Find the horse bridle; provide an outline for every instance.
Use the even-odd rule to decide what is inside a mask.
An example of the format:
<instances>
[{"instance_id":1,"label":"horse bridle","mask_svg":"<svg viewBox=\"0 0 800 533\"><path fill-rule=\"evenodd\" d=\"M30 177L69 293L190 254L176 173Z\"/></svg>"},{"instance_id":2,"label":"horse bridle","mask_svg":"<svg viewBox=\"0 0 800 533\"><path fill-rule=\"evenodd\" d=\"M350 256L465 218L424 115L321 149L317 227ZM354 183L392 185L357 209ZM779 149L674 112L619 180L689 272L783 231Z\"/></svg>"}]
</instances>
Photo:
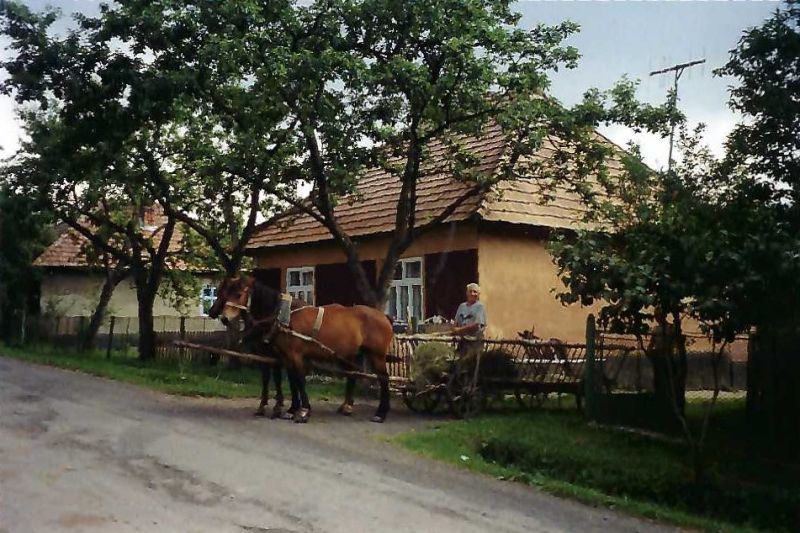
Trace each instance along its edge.
<instances>
[{"instance_id":1,"label":"horse bridle","mask_svg":"<svg viewBox=\"0 0 800 533\"><path fill-rule=\"evenodd\" d=\"M230 307L246 312L251 318L250 328L255 328L260 327L262 324L269 323L269 330L265 333L263 338L266 343L272 342L278 331L278 327L277 312L274 316L259 320L255 320L252 316L250 308L251 298L250 287L246 285L243 289L247 294L247 298L244 305L227 301L226 301L224 305Z\"/></svg>"},{"instance_id":2,"label":"horse bridle","mask_svg":"<svg viewBox=\"0 0 800 533\"><path fill-rule=\"evenodd\" d=\"M231 302L226 300L224 306L228 307L232 307L250 313L250 307L249 309L250 301L250 286L245 286L243 290L247 293L247 298L244 305L236 303Z\"/></svg>"}]
</instances>

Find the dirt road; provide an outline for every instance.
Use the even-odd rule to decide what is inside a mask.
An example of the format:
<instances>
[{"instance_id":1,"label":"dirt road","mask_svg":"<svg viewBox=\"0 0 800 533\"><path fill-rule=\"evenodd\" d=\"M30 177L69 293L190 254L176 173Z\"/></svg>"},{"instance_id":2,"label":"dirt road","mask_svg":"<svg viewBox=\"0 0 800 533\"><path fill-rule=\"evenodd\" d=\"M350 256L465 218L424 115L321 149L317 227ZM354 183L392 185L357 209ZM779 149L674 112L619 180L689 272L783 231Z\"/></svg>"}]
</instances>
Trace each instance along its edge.
<instances>
[{"instance_id":1,"label":"dirt road","mask_svg":"<svg viewBox=\"0 0 800 533\"><path fill-rule=\"evenodd\" d=\"M85 375L32 365L0 357L0 532L81 531L270 532L439 532L650 531L666 530L646 522L551 497L530 488L483 477L418 458L375 437L430 423L397 407L383 426L368 422L374 408L363 404L349 420L334 414L334 404L317 404L308 426L251 417L254 401L223 401L172 397Z\"/></svg>"}]
</instances>

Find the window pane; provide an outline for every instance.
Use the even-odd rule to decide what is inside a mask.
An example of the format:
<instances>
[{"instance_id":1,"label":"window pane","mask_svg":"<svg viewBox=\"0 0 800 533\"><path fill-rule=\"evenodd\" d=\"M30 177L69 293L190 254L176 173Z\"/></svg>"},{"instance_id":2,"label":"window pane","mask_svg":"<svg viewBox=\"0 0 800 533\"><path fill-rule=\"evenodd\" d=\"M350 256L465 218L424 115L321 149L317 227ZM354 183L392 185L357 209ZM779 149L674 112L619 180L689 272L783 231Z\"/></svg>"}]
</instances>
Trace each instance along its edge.
<instances>
[{"instance_id":1,"label":"window pane","mask_svg":"<svg viewBox=\"0 0 800 533\"><path fill-rule=\"evenodd\" d=\"M210 288L207 287L203 289L202 294L205 297L210 297L212 293Z\"/></svg>"},{"instance_id":2,"label":"window pane","mask_svg":"<svg viewBox=\"0 0 800 533\"><path fill-rule=\"evenodd\" d=\"M402 263L398 262L395 266L394 274L393 279L397 280L401 280L403 276L402 275Z\"/></svg>"},{"instance_id":3,"label":"window pane","mask_svg":"<svg viewBox=\"0 0 800 533\"><path fill-rule=\"evenodd\" d=\"M296 286L300 285L300 272L298 271L290 271L289 274L289 285L292 286Z\"/></svg>"},{"instance_id":4,"label":"window pane","mask_svg":"<svg viewBox=\"0 0 800 533\"><path fill-rule=\"evenodd\" d=\"M313 296L312 291L308 290L310 291L306 291L306 296L305 301L310 304L313 305Z\"/></svg>"},{"instance_id":5,"label":"window pane","mask_svg":"<svg viewBox=\"0 0 800 533\"><path fill-rule=\"evenodd\" d=\"M407 310L409 305L409 291L407 286L399 286L400 298L400 304L399 315L402 320L407 320L408 318Z\"/></svg>"},{"instance_id":6,"label":"window pane","mask_svg":"<svg viewBox=\"0 0 800 533\"><path fill-rule=\"evenodd\" d=\"M422 307L421 303L422 287L419 285L412 285L412 302L413 316L418 320L422 318Z\"/></svg>"},{"instance_id":7,"label":"window pane","mask_svg":"<svg viewBox=\"0 0 800 533\"><path fill-rule=\"evenodd\" d=\"M302 284L306 286L313 286L313 271L306 271L302 273L302 280L303 278Z\"/></svg>"},{"instance_id":8,"label":"window pane","mask_svg":"<svg viewBox=\"0 0 800 533\"><path fill-rule=\"evenodd\" d=\"M414 261L405 263L406 269L406 273L405 277L408 278L417 278L417 279L421 278L421 261Z\"/></svg>"}]
</instances>

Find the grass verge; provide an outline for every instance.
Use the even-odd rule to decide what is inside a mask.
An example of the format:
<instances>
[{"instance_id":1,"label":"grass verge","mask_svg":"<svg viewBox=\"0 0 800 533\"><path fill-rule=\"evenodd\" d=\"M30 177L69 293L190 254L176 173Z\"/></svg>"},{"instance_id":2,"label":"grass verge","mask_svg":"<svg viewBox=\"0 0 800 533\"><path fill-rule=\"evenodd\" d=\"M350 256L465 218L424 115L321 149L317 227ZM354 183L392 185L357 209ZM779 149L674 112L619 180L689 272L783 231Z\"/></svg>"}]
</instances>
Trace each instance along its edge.
<instances>
[{"instance_id":1,"label":"grass verge","mask_svg":"<svg viewBox=\"0 0 800 533\"><path fill-rule=\"evenodd\" d=\"M0 344L0 355L30 362L78 371L133 384L166 393L178 395L231 398L260 397L261 372L255 367L247 365L235 369L222 362L212 366L207 362L192 362L180 360L169 360L141 361L136 356L123 352L113 352L108 359L104 351L79 352L69 349L60 349L50 346L37 346L13 347ZM343 395L343 384L337 380L326 380L322 382L310 380L307 389L312 400L325 400ZM283 388L288 400L288 385L284 374ZM270 383L270 390L274 392L274 384Z\"/></svg>"},{"instance_id":2,"label":"grass verge","mask_svg":"<svg viewBox=\"0 0 800 533\"><path fill-rule=\"evenodd\" d=\"M772 459L755 455L744 429L730 421L730 414L742 411L729 405L720 409L720 417L712 427L719 431L710 442L713 452L706 481L701 484L693 482L687 452L682 444L672 440L588 425L577 412L559 409L544 409L537 412L491 414L467 421L446 421L427 431L405 433L393 438L401 445L420 454L500 478L535 485L551 493L685 527L710 531L738 532L761 531L795 531L800 517L800 477L795 477L799 463L776 465ZM739 433L719 434L737 428Z\"/></svg>"}]
</instances>

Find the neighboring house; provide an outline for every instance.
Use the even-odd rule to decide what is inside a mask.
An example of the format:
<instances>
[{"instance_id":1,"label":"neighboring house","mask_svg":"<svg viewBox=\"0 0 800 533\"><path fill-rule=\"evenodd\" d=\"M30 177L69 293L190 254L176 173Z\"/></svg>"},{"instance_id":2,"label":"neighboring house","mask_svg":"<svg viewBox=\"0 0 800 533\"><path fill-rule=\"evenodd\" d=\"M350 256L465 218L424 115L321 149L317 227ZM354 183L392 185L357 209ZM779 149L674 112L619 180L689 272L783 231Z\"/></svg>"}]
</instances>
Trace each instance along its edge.
<instances>
[{"instance_id":1,"label":"neighboring house","mask_svg":"<svg viewBox=\"0 0 800 533\"><path fill-rule=\"evenodd\" d=\"M491 192L473 196L461 204L444 222L421 233L405 253L396 268L386 312L400 320L428 318L437 314L452 318L459 303L464 300L466 283L479 282L489 321L488 335L516 338L517 332L535 327L536 335L580 342L585 336L585 321L590 310L579 306L562 306L554 297L553 290L562 288L555 267L544 245L552 228L577 228L585 208L576 196L560 189L550 193L548 202L536 181L524 179L499 183ZM248 245L248 254L255 258L255 275L273 286L318 305L330 303L354 304L360 300L344 255L323 226L305 214L289 213L261 225ZM356 194L340 200L335 212L342 227L356 241L366 272L374 279L387 250L390 234L394 228L400 181L381 170L371 170L360 181ZM419 225L429 221L476 185L453 179L446 171L428 171L418 184L417 220ZM478 169L486 173L496 173L507 149L499 128L494 128L481 138L468 141L469 149L479 156ZM536 157L552 157L553 149L544 147ZM426 161L426 167L436 169L435 161Z\"/></svg>"},{"instance_id":2,"label":"neighboring house","mask_svg":"<svg viewBox=\"0 0 800 533\"><path fill-rule=\"evenodd\" d=\"M60 316L90 316L94 312L104 281L103 267L89 265L84 251L88 240L72 228L64 231L34 262L34 266L43 268L40 302L43 313L50 313ZM179 308L168 299L157 296L153 311L155 316L205 316L216 296L216 286L210 272L197 272L200 288L196 299ZM136 290L132 279L128 277L117 285L108 307L108 312L119 317L136 317L138 313ZM167 220L160 207L154 207L144 211L142 223L143 230L152 232L157 237ZM176 226L170 245L170 252L178 251L183 236Z\"/></svg>"}]
</instances>

